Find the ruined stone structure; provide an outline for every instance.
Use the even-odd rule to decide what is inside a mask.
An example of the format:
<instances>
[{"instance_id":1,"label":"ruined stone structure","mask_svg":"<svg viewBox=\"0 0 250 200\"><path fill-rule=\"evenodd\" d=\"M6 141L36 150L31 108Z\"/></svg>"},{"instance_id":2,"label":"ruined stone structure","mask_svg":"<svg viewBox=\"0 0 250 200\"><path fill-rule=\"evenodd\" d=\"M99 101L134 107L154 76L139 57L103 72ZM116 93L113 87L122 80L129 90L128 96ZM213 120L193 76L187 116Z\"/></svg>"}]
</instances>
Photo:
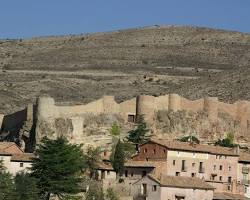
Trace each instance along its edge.
<instances>
[{"instance_id":1,"label":"ruined stone structure","mask_svg":"<svg viewBox=\"0 0 250 200\"><path fill-rule=\"evenodd\" d=\"M60 135L64 135L73 142L100 145L104 144L109 145L112 139L108 133L108 130L114 121L119 122L124 128L124 134L128 129L133 127L133 123L138 115L143 115L149 126L153 135L157 137L178 137L185 134L194 132L201 138L212 140L219 137L223 137L227 132L233 132L239 142L247 143L250 138L250 128L249 124L250 116L250 102L246 101L238 101L232 104L220 102L217 97L207 97L192 101L175 94L170 94L157 97L145 95L141 95L135 98L119 103L115 101L113 96L106 96L96 101L84 105L68 106L58 106L52 97L40 97L35 105L30 105L22 111L10 115L4 116L0 115L1 128L2 132L19 133L23 130L24 122L31 122L33 126L25 126L33 130L37 143L44 136L55 137ZM31 137L26 131L23 138Z\"/></svg>"}]
</instances>

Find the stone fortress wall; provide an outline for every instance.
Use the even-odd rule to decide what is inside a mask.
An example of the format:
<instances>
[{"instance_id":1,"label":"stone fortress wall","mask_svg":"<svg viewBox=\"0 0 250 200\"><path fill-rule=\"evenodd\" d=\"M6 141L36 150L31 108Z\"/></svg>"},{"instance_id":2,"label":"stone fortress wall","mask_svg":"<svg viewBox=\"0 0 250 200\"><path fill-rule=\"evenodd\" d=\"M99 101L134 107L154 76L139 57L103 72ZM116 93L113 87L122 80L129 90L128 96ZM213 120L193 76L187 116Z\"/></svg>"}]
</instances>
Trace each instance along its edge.
<instances>
[{"instance_id":1,"label":"stone fortress wall","mask_svg":"<svg viewBox=\"0 0 250 200\"><path fill-rule=\"evenodd\" d=\"M133 120L139 115L144 115L145 120L151 125L155 119L155 114L157 111L164 110L176 112L181 111L193 112L206 111L208 116L208 120L212 123L217 123L219 113L224 113L230 116L234 120L239 122L240 130L241 131L240 135L247 136L249 130L250 114L250 101L238 101L232 104L229 104L221 102L215 97L207 97L196 100L189 100L176 94L169 94L157 97L146 95L140 95L135 98L119 103L116 102L113 96L104 96L100 99L84 105L68 106L58 106L52 97L40 97L35 106L29 105L21 117L17 113L7 116L0 115L0 122L2 121L2 127L8 127L9 130L14 127L22 121L33 119L35 115L37 125L36 126L36 135L38 142L42 136L40 122L46 123L42 125L55 130L55 119L70 119L72 124L71 137L73 141L78 141L82 139L78 136L83 133L83 115L89 113L97 115L102 113L119 115L126 123L130 116Z\"/></svg>"}]
</instances>

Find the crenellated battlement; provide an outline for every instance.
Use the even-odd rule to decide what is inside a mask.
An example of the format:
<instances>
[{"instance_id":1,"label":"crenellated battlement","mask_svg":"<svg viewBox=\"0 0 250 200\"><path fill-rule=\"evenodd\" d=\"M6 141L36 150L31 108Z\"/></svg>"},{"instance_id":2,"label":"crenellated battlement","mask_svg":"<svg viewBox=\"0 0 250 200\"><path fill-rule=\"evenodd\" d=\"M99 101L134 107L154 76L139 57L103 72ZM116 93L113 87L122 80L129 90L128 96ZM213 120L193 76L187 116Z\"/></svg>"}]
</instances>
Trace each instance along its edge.
<instances>
[{"instance_id":1,"label":"crenellated battlement","mask_svg":"<svg viewBox=\"0 0 250 200\"><path fill-rule=\"evenodd\" d=\"M207 120L211 124L221 123L219 116L222 113L226 114L233 120L239 124L240 128L240 134L237 134L244 137L250 132L250 101L238 101L232 104L220 102L217 97L206 97L195 100L189 100L177 94L168 94L156 97L147 95L140 95L135 98L118 103L115 100L114 96L104 96L100 99L83 105L67 106L57 105L54 99L47 96L39 97L35 106L29 105L25 110L6 116L0 115L0 123L1 127L6 129L3 131L13 131L14 127L19 127L22 122L29 120L33 120L33 116L35 116L36 130L36 136L38 141L41 133L41 122L45 123L50 129L55 129L56 125L56 119L67 119L71 121L72 125L72 130L73 137L77 138L79 134L83 132L83 123L84 119L83 115L90 114L98 115L103 113L106 114L115 114L122 118L125 123L128 122L134 121L138 115L144 115L145 120L150 124L154 124L156 113L163 110L167 111L180 112L184 111L192 113L197 113L203 111L207 113Z\"/></svg>"}]
</instances>

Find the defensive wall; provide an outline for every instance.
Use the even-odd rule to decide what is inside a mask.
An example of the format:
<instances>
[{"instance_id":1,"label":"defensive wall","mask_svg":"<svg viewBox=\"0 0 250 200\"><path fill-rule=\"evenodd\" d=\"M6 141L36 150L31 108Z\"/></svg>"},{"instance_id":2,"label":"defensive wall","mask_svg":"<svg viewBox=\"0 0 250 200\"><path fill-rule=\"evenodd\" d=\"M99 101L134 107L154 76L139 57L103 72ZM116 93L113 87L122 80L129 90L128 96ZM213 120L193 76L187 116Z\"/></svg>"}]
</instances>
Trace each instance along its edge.
<instances>
[{"instance_id":1,"label":"defensive wall","mask_svg":"<svg viewBox=\"0 0 250 200\"><path fill-rule=\"evenodd\" d=\"M110 114L118 114L125 122L135 120L137 115L144 115L145 120L150 124L154 121L155 113L160 110L184 111L197 112L205 110L207 112L209 121L216 124L219 113L225 113L231 116L232 119L239 122L242 132L248 132L250 121L250 101L238 101L232 104L220 102L217 97L207 97L196 100L189 100L176 94L168 94L166 95L157 97L146 95L141 95L129 100L119 103L116 102L113 96L104 96L100 99L84 105L66 106L57 105L53 98L49 97L39 97L36 105L29 105L25 110L6 116L0 115L0 121L2 129L11 130L18 126L20 130L20 125L24 121L31 119L35 116L36 122L46 122L52 126L50 127L55 127L55 119L60 118L67 119L71 119L73 128L73 135L76 136L83 131L83 121L81 115L88 113L95 114L107 113ZM39 132L36 136L39 137Z\"/></svg>"}]
</instances>

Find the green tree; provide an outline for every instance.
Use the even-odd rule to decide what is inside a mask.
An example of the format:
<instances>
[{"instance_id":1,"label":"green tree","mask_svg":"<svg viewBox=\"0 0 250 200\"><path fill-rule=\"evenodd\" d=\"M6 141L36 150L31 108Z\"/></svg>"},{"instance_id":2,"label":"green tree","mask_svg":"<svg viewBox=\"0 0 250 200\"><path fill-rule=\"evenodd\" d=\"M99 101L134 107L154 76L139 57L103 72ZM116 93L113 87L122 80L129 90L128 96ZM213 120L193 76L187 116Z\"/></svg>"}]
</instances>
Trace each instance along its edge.
<instances>
[{"instance_id":1,"label":"green tree","mask_svg":"<svg viewBox=\"0 0 250 200\"><path fill-rule=\"evenodd\" d=\"M126 160L130 159L132 155L133 155L137 152L136 151L134 144L129 142L123 141L125 142L121 142L122 147L123 145L124 155Z\"/></svg>"},{"instance_id":2,"label":"green tree","mask_svg":"<svg viewBox=\"0 0 250 200\"><path fill-rule=\"evenodd\" d=\"M111 129L109 129L109 131L111 135L117 137L115 136L120 136L121 129L120 125L116 122L114 122L111 127Z\"/></svg>"},{"instance_id":3,"label":"green tree","mask_svg":"<svg viewBox=\"0 0 250 200\"><path fill-rule=\"evenodd\" d=\"M149 140L150 138L147 134L149 130L148 128L147 130L147 126L145 121L143 115L140 115L137 120L137 122L136 129L129 131L128 134L129 134L127 138L128 141L134 143L137 147L140 143L141 144Z\"/></svg>"},{"instance_id":4,"label":"green tree","mask_svg":"<svg viewBox=\"0 0 250 200\"><path fill-rule=\"evenodd\" d=\"M113 188L108 188L106 192L105 198L106 197L105 199L108 200L119 200L119 199L118 195L114 192Z\"/></svg>"},{"instance_id":5,"label":"green tree","mask_svg":"<svg viewBox=\"0 0 250 200\"><path fill-rule=\"evenodd\" d=\"M215 146L216 145L224 147L235 147L238 145L234 143L234 135L232 133L228 133L226 137L223 139L219 139L215 142Z\"/></svg>"},{"instance_id":6,"label":"green tree","mask_svg":"<svg viewBox=\"0 0 250 200\"><path fill-rule=\"evenodd\" d=\"M95 148L91 147L90 146L87 150L85 157L85 165L88 170L89 170L90 174L90 178L94 178L94 176L97 172L97 168L98 168L101 161L101 155L102 151L100 147Z\"/></svg>"},{"instance_id":7,"label":"green tree","mask_svg":"<svg viewBox=\"0 0 250 200\"><path fill-rule=\"evenodd\" d=\"M17 174L14 179L15 185L16 200L38 200L39 198L38 194L39 194L36 184L36 180L28 174L23 172L22 172L18 174Z\"/></svg>"},{"instance_id":8,"label":"green tree","mask_svg":"<svg viewBox=\"0 0 250 200\"><path fill-rule=\"evenodd\" d=\"M82 181L81 173L85 168L84 164L85 162L85 157L83 153L80 145L70 144L66 139L61 137L54 140L51 140L45 137L41 141L41 142L36 151L37 158L35 158L31 169L32 171L32 177L36 178L39 191L42 199L49 200L51 195L56 195L60 200L67 196L76 194L80 192L80 185Z\"/></svg>"},{"instance_id":9,"label":"green tree","mask_svg":"<svg viewBox=\"0 0 250 200\"><path fill-rule=\"evenodd\" d=\"M0 200L14 200L15 198L15 193L14 188L13 179L10 173L6 172L4 167L3 162L4 161L0 160Z\"/></svg>"},{"instance_id":10,"label":"green tree","mask_svg":"<svg viewBox=\"0 0 250 200\"><path fill-rule=\"evenodd\" d=\"M114 152L114 155L112 160L111 161L113 167L117 174L119 174L121 176L124 170L125 157L124 146L121 142L122 141L118 140L118 144L117 142Z\"/></svg>"}]
</instances>

